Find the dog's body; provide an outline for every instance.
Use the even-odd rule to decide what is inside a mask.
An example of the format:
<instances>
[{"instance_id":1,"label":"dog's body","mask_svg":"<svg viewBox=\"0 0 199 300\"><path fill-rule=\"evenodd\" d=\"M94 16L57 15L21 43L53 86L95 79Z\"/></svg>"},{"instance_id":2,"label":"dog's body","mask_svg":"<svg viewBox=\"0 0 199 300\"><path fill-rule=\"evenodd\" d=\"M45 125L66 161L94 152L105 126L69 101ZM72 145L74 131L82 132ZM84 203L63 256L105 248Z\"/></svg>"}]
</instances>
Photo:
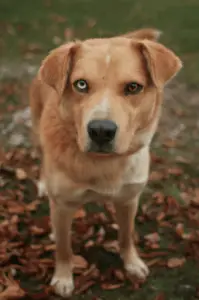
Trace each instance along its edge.
<instances>
[{"instance_id":1,"label":"dog's body","mask_svg":"<svg viewBox=\"0 0 199 300\"><path fill-rule=\"evenodd\" d=\"M111 201L115 205L118 222L120 228L119 235L121 254L128 272L141 278L145 278L148 274L148 268L137 254L132 237L134 230L134 220L137 209L139 197L148 179L149 165L149 146L156 129L160 115L163 89L166 82L178 72L181 67L181 61L169 50L155 41L159 32L151 29L133 32L123 37L104 39L95 39L63 45L52 52L44 61L31 87L31 103L34 139L42 158L42 180L46 187L48 195L51 201L51 215L53 230L56 237L56 270L52 281L57 293L63 296L69 296L73 290L72 267L72 253L70 241L70 231L73 215L80 206L89 201Z\"/></svg>"}]
</instances>

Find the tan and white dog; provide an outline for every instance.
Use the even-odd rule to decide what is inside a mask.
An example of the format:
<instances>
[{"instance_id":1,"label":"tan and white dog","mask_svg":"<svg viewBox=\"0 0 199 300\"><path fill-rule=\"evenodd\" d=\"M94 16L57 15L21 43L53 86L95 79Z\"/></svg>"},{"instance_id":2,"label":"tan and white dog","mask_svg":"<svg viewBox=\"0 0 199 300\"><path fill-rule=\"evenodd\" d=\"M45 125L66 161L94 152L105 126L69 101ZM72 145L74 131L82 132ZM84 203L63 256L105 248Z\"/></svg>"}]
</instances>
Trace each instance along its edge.
<instances>
[{"instance_id":1,"label":"tan and white dog","mask_svg":"<svg viewBox=\"0 0 199 300\"><path fill-rule=\"evenodd\" d=\"M51 203L51 217L53 229L56 237L56 268L52 283L57 293L65 297L70 296L74 288L72 272L72 255L70 231L74 213L80 206L89 201L111 201L115 206L118 223L120 228L119 235L121 254L126 270L131 274L145 279L149 272L148 268L138 255L132 237L134 230L134 221L137 210L140 195L148 179L149 167L149 147L157 126L160 114L164 85L180 70L182 65L180 59L170 50L156 41L159 35L159 31L152 29L142 29L127 34L123 36L72 42L61 46L50 53L43 62L36 77L31 85L30 98L35 145L40 152L42 161L42 178L41 189L45 184Z\"/></svg>"}]
</instances>

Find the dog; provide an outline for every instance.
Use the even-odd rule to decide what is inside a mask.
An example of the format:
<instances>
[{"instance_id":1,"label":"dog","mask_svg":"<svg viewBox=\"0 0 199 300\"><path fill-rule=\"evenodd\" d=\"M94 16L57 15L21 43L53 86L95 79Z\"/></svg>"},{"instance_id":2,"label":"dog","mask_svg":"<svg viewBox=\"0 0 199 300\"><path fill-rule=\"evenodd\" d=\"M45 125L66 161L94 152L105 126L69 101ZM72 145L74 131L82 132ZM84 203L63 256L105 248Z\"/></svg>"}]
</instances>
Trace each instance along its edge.
<instances>
[{"instance_id":1,"label":"dog","mask_svg":"<svg viewBox=\"0 0 199 300\"><path fill-rule=\"evenodd\" d=\"M38 72L31 85L30 96L34 142L36 148L41 156L42 166L40 188L42 192L46 189L50 202L52 227L56 242L56 263L55 272L51 283L54 287L56 293L64 297L70 296L74 288L72 269L72 255L70 229L75 211L86 202L95 201L101 202L110 201L114 204L119 228L119 239L121 255L127 272L144 280L149 273L148 268L138 255L132 237L134 233L134 223L140 196L148 180L150 159L149 154L150 144L156 130L160 118L164 86L169 81L178 73L182 66L181 60L169 49L158 42L159 30L147 28L130 32L122 36L72 41L55 49L44 59Z\"/></svg>"}]
</instances>

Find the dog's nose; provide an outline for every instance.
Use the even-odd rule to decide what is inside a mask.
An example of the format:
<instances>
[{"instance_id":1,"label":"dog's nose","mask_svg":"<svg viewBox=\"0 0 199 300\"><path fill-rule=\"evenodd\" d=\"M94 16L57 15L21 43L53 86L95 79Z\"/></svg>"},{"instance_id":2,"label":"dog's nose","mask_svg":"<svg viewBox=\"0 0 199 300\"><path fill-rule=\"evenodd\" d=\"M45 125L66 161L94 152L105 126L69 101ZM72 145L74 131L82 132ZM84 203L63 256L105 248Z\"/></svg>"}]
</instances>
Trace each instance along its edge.
<instances>
[{"instance_id":1,"label":"dog's nose","mask_svg":"<svg viewBox=\"0 0 199 300\"><path fill-rule=\"evenodd\" d=\"M92 120L94 121L90 121L88 125L88 133L92 141L99 145L102 145L112 141L114 138L116 133L117 127L117 125L113 122L109 120Z\"/></svg>"}]
</instances>

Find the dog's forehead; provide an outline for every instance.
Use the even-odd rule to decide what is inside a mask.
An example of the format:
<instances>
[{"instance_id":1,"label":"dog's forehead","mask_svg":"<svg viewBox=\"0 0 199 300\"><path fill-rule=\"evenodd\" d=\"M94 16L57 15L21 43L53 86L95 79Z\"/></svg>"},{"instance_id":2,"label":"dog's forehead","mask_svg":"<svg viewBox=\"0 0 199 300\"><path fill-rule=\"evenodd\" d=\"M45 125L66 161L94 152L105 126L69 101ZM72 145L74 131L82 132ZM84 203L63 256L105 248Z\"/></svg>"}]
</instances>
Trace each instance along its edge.
<instances>
[{"instance_id":1,"label":"dog's forehead","mask_svg":"<svg viewBox=\"0 0 199 300\"><path fill-rule=\"evenodd\" d=\"M110 56L114 59L117 59L122 60L122 58L121 53L125 53L125 55L129 56L132 58L133 54L135 55L136 53L136 57L137 59L139 55L134 46L129 39L123 38L106 38L102 39L93 39L84 41L81 46L80 51L80 55L85 58L90 57L101 59L105 58L105 54Z\"/></svg>"},{"instance_id":2,"label":"dog's forehead","mask_svg":"<svg viewBox=\"0 0 199 300\"><path fill-rule=\"evenodd\" d=\"M77 66L89 69L91 68L97 72L103 69L105 71L112 69L113 73L118 71L122 77L122 73L128 75L128 73L133 71L145 74L145 69L142 55L137 48L134 43L132 43L130 39L122 38L109 38L105 39L96 39L88 40L82 43L80 48L77 54Z\"/></svg>"}]
</instances>

